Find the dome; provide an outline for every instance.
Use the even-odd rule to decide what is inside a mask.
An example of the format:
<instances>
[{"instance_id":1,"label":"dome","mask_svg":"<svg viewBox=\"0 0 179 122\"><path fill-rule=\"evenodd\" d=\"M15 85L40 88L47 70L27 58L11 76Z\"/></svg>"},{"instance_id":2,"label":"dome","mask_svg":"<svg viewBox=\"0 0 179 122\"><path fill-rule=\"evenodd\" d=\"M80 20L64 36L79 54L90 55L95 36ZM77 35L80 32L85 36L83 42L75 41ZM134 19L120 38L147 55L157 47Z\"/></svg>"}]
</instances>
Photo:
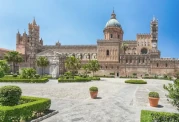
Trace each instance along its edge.
<instances>
[{"instance_id":1,"label":"dome","mask_svg":"<svg viewBox=\"0 0 179 122\"><path fill-rule=\"evenodd\" d=\"M115 19L110 19L106 24L105 28L108 27L121 27L120 23Z\"/></svg>"}]
</instances>

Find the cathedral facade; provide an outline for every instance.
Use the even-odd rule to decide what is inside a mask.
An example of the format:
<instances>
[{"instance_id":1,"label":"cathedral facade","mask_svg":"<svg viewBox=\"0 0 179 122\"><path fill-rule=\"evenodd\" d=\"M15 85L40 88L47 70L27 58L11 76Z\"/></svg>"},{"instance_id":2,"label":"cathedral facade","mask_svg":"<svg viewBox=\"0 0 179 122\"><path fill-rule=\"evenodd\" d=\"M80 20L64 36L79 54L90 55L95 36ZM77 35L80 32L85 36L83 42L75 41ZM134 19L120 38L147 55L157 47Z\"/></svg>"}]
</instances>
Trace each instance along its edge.
<instances>
[{"instance_id":1,"label":"cathedral facade","mask_svg":"<svg viewBox=\"0 0 179 122\"><path fill-rule=\"evenodd\" d=\"M36 23L34 18L33 22L28 24L28 35L25 31L22 35L18 32L16 36L16 50L24 55L25 63L21 64L21 67L35 67L38 69L35 65L35 59L40 56L47 56L50 62L50 66L47 67L45 71L48 74L52 74L54 71L58 75L65 71L64 66L64 59L62 62L62 57L73 56L81 59L82 63L86 63L90 60L98 60L100 64L100 70L95 75L110 75L112 72L116 77L123 76L129 76L135 73L139 75L150 74L154 74L161 75L166 74L173 73L179 69L179 60L172 58L160 58L160 52L158 49L158 21L154 17L150 24L150 34L137 34L136 40L123 40L124 31L122 27L116 18L116 15L113 10L110 20L107 22L103 31L104 35L104 39L97 40L97 45L61 45L60 41L53 45L43 45L43 41L39 34L40 32L40 27ZM127 45L127 50L125 51L122 49L123 45Z\"/></svg>"}]
</instances>

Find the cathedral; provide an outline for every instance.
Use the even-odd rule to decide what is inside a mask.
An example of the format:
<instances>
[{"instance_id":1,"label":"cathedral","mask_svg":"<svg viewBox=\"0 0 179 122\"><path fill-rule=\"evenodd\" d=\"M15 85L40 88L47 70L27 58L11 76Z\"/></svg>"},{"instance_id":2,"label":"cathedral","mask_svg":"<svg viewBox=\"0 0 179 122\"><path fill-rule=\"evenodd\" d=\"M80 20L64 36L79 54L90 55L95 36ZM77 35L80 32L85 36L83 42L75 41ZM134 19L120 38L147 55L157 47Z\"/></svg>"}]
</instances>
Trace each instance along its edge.
<instances>
[{"instance_id":1,"label":"cathedral","mask_svg":"<svg viewBox=\"0 0 179 122\"><path fill-rule=\"evenodd\" d=\"M25 67L34 67L40 72L39 68L35 64L35 60L40 56L45 56L50 60L50 65L45 69L45 73L57 76L64 73L65 69L64 64L66 56L74 56L80 59L83 64L88 62L90 60L97 60L100 64L100 70L95 75L102 76L108 76L114 73L115 77L124 76L131 76L134 72L138 75L146 75L144 74L155 75L172 74L179 69L179 60L172 58L160 58L160 52L158 49L158 20L154 18L151 20L150 27L150 32L147 34L136 34L136 40L124 40L123 37L124 31L121 26L116 17L116 15L113 10L110 20L106 24L103 31L104 35L104 38L97 41L96 45L62 45L59 41L54 45L43 45L43 39L39 36L40 30L40 26L36 22L34 17L33 22L28 24L28 35L25 31L23 34L17 33L16 38L16 51L20 52L24 56L25 62L21 64L20 68ZM123 44L127 47L124 52Z\"/></svg>"}]
</instances>

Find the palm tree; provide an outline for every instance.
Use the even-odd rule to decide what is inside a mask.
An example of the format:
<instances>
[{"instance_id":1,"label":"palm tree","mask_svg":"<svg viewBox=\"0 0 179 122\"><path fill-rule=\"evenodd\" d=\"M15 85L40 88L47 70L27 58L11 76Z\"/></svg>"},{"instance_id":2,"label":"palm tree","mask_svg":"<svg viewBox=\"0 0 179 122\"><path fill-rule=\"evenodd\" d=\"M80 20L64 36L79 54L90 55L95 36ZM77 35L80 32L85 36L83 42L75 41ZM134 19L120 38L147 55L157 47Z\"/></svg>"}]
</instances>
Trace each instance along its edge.
<instances>
[{"instance_id":1,"label":"palm tree","mask_svg":"<svg viewBox=\"0 0 179 122\"><path fill-rule=\"evenodd\" d=\"M12 67L13 65L12 70L14 74L15 72L15 66L19 63L23 62L23 59L19 52L15 51L9 51L11 52L7 52L4 57L4 60L5 58L8 62L12 63Z\"/></svg>"},{"instance_id":2,"label":"palm tree","mask_svg":"<svg viewBox=\"0 0 179 122\"><path fill-rule=\"evenodd\" d=\"M49 61L48 61L47 57L41 56L39 57L38 58L36 61L38 67L41 67L42 73L42 77L44 73L44 68L48 66L49 65Z\"/></svg>"},{"instance_id":3,"label":"palm tree","mask_svg":"<svg viewBox=\"0 0 179 122\"><path fill-rule=\"evenodd\" d=\"M124 43L122 43L121 47L124 52L125 65L125 76L126 74L126 51L128 48L128 44Z\"/></svg>"},{"instance_id":4,"label":"palm tree","mask_svg":"<svg viewBox=\"0 0 179 122\"><path fill-rule=\"evenodd\" d=\"M100 67L100 66L97 60L90 60L89 63L89 70L93 72L93 76L94 76L94 72L98 71Z\"/></svg>"},{"instance_id":5,"label":"palm tree","mask_svg":"<svg viewBox=\"0 0 179 122\"><path fill-rule=\"evenodd\" d=\"M73 57L75 56L71 56L67 58L65 62L65 68L71 72L74 77L75 72L79 70L81 66L81 61L77 58Z\"/></svg>"}]
</instances>

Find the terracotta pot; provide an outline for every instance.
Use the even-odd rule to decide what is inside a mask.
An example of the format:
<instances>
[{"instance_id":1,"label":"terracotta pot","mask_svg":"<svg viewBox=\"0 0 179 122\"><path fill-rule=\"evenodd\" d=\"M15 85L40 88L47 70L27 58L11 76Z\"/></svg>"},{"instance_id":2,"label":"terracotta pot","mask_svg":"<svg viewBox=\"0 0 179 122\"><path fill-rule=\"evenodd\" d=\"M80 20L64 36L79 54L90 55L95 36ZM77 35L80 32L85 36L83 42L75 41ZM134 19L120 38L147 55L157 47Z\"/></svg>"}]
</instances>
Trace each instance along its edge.
<instances>
[{"instance_id":1,"label":"terracotta pot","mask_svg":"<svg viewBox=\"0 0 179 122\"><path fill-rule=\"evenodd\" d=\"M97 97L98 91L90 91L91 98L93 99Z\"/></svg>"},{"instance_id":2,"label":"terracotta pot","mask_svg":"<svg viewBox=\"0 0 179 122\"><path fill-rule=\"evenodd\" d=\"M149 100L150 106L155 107L157 107L158 106L159 98L157 98L149 97Z\"/></svg>"}]
</instances>

